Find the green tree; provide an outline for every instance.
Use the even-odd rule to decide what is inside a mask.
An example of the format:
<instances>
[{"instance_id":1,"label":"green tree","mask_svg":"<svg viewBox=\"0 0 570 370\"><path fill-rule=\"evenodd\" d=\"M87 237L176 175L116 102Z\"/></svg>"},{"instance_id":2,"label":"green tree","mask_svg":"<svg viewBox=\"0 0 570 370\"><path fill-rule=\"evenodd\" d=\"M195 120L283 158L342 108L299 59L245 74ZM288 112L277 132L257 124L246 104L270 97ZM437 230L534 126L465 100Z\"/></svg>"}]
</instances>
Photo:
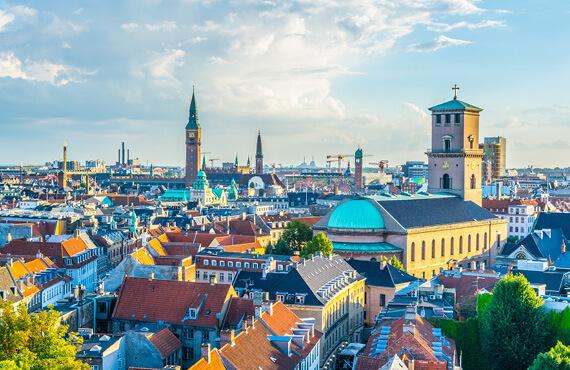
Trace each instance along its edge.
<instances>
[{"instance_id":1,"label":"green tree","mask_svg":"<svg viewBox=\"0 0 570 370\"><path fill-rule=\"evenodd\" d=\"M295 251L300 251L304 247L306 243L312 239L312 230L305 224L298 220L294 220L289 222L284 231L280 239L281 239Z\"/></svg>"},{"instance_id":2,"label":"green tree","mask_svg":"<svg viewBox=\"0 0 570 370\"><path fill-rule=\"evenodd\" d=\"M540 353L534 361L529 368L529 370L566 370L570 369L570 347L565 345L558 341L556 345L549 350L548 352Z\"/></svg>"},{"instance_id":3,"label":"green tree","mask_svg":"<svg viewBox=\"0 0 570 370\"><path fill-rule=\"evenodd\" d=\"M395 256L392 256L388 262L391 265L396 268L400 270L405 271L403 263Z\"/></svg>"},{"instance_id":4,"label":"green tree","mask_svg":"<svg viewBox=\"0 0 570 370\"><path fill-rule=\"evenodd\" d=\"M279 239L276 244L275 246L271 247L271 246L266 249L266 254L285 255L290 255L294 254L292 249L283 239Z\"/></svg>"},{"instance_id":5,"label":"green tree","mask_svg":"<svg viewBox=\"0 0 570 370\"><path fill-rule=\"evenodd\" d=\"M59 324L59 313L51 309L32 314L28 313L26 306L22 304L16 310L9 303L5 303L0 306L1 313L0 318L0 369L35 370L47 369L64 370L88 369L87 365L75 359L76 352L81 346L81 338L73 333L67 333L67 326Z\"/></svg>"},{"instance_id":6,"label":"green tree","mask_svg":"<svg viewBox=\"0 0 570 370\"><path fill-rule=\"evenodd\" d=\"M524 276L509 274L498 283L494 289L492 298L482 314L481 327L481 339L484 352L490 360L488 365L492 369L522 369L527 368L536 356L548 348L550 333L547 316L541 307L543 303L542 299L538 297Z\"/></svg>"},{"instance_id":7,"label":"green tree","mask_svg":"<svg viewBox=\"0 0 570 370\"><path fill-rule=\"evenodd\" d=\"M305 244L301 251L301 257L307 258L314 254L315 252L320 251L324 257L325 256L332 254L333 250L333 246L331 241L327 238L325 234L320 231L318 234Z\"/></svg>"}]
</instances>

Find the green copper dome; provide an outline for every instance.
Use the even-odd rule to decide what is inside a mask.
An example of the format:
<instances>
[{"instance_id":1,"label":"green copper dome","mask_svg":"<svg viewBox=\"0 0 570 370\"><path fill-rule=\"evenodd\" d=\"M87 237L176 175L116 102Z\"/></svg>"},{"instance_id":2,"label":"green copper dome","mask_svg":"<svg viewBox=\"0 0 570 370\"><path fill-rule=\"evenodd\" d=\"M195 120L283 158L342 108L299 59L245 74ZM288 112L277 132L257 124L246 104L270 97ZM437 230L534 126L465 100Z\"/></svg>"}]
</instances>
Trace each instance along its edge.
<instances>
[{"instance_id":1,"label":"green copper dome","mask_svg":"<svg viewBox=\"0 0 570 370\"><path fill-rule=\"evenodd\" d=\"M195 189L200 190L204 190L209 187L209 183L206 176L205 172L203 170L199 170L201 171L198 171L197 176L194 182L193 187Z\"/></svg>"},{"instance_id":2,"label":"green copper dome","mask_svg":"<svg viewBox=\"0 0 570 370\"><path fill-rule=\"evenodd\" d=\"M366 198L360 199L353 199L342 203L333 210L331 215L327 224L328 228L345 229L381 229L385 228L384 221L379 209L373 204L374 200Z\"/></svg>"}]
</instances>

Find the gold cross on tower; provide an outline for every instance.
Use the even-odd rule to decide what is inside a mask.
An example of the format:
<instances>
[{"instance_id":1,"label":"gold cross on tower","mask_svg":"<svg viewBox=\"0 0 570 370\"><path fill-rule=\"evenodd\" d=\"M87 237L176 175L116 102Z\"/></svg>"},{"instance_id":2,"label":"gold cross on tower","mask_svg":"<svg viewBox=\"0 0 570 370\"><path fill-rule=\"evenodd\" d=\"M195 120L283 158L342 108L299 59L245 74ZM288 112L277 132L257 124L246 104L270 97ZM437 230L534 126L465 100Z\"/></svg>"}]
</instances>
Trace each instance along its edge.
<instances>
[{"instance_id":1,"label":"gold cross on tower","mask_svg":"<svg viewBox=\"0 0 570 370\"><path fill-rule=\"evenodd\" d=\"M454 95L453 99L456 100L457 98L457 91L460 89L456 83L452 88L453 92L454 90Z\"/></svg>"}]
</instances>

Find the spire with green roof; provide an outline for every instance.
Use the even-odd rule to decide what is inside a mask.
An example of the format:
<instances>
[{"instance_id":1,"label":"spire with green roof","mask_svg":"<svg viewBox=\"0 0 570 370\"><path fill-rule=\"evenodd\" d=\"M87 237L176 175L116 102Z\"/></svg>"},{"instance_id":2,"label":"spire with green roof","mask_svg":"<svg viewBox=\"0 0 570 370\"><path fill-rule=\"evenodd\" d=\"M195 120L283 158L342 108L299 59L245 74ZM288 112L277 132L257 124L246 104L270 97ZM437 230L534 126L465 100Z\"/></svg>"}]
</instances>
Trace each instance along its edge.
<instances>
[{"instance_id":1,"label":"spire with green roof","mask_svg":"<svg viewBox=\"0 0 570 370\"><path fill-rule=\"evenodd\" d=\"M195 180L193 185L193 189L198 190L205 190L210 187L209 186L209 182L207 179L205 172L203 170L199 170L201 171L198 171L197 176Z\"/></svg>"},{"instance_id":2,"label":"spire with green roof","mask_svg":"<svg viewBox=\"0 0 570 370\"><path fill-rule=\"evenodd\" d=\"M189 120L186 126L186 129L196 129L200 128L200 123L195 96L194 86L193 85L193 89L191 102L189 112Z\"/></svg>"},{"instance_id":3,"label":"spire with green roof","mask_svg":"<svg viewBox=\"0 0 570 370\"><path fill-rule=\"evenodd\" d=\"M430 111L453 111L462 110L478 112L482 111L482 109L470 104L457 99L457 92L459 88L456 83L452 89L454 93L453 99L444 103L429 108Z\"/></svg>"}]
</instances>

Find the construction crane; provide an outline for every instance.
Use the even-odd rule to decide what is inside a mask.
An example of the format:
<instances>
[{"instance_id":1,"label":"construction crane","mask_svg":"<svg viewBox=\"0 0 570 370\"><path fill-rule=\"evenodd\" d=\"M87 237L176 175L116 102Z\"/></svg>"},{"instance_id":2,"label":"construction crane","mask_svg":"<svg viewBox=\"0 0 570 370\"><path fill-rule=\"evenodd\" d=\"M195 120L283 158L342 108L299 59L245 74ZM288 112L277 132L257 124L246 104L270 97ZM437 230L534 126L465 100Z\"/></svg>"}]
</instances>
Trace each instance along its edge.
<instances>
[{"instance_id":1,"label":"construction crane","mask_svg":"<svg viewBox=\"0 0 570 370\"><path fill-rule=\"evenodd\" d=\"M381 160L377 162L371 162L368 164L373 165L375 165L379 167L380 173L384 173L386 167L389 162L388 160Z\"/></svg>"},{"instance_id":2,"label":"construction crane","mask_svg":"<svg viewBox=\"0 0 570 370\"><path fill-rule=\"evenodd\" d=\"M210 158L212 159L207 159L210 163L210 168L214 168L214 161L218 161L220 159L216 158Z\"/></svg>"},{"instance_id":3,"label":"construction crane","mask_svg":"<svg viewBox=\"0 0 570 370\"><path fill-rule=\"evenodd\" d=\"M336 159L337 163L339 172L342 171L342 161L344 158L353 157L355 156L352 154L329 154L331 155L327 155L327 163L329 163L329 167L330 167L330 163L335 161Z\"/></svg>"}]
</instances>

